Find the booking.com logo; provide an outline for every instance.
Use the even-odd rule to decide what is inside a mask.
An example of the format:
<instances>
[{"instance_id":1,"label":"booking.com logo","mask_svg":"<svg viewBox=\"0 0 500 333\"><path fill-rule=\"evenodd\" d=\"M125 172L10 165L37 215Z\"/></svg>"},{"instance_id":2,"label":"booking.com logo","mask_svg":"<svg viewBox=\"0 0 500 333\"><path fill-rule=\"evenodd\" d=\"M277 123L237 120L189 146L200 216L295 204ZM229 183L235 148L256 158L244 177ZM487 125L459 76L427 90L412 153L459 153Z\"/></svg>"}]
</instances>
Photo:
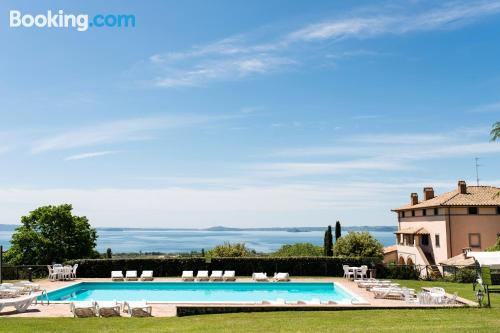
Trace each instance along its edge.
<instances>
[{"instance_id":1,"label":"booking.com logo","mask_svg":"<svg viewBox=\"0 0 500 333\"><path fill-rule=\"evenodd\" d=\"M10 10L10 15L9 24L11 28L17 28L21 27L30 28L34 27L39 28L73 28L80 32L87 31L90 27L103 28L126 28L135 27L136 21L135 15L125 14L98 14L90 17L88 14L67 14L62 10L53 13L50 9L46 14L39 14L35 15L27 14L23 14L18 10Z\"/></svg>"}]
</instances>

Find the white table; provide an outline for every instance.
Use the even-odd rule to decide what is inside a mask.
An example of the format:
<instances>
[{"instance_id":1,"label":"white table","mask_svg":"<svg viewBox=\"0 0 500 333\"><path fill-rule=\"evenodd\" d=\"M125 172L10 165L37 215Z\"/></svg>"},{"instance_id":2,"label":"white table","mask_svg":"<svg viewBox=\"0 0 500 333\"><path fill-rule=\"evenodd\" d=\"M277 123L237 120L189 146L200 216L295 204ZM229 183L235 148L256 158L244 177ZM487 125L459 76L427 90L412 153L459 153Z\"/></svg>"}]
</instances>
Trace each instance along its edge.
<instances>
[{"instance_id":1,"label":"white table","mask_svg":"<svg viewBox=\"0 0 500 333\"><path fill-rule=\"evenodd\" d=\"M57 266L52 267L53 271L56 275L56 280L63 280L70 279L70 275L71 271L69 267ZM66 277L65 275L66 273Z\"/></svg>"},{"instance_id":2,"label":"white table","mask_svg":"<svg viewBox=\"0 0 500 333\"><path fill-rule=\"evenodd\" d=\"M350 265L349 270L349 272L353 272L353 280L356 279L357 273L361 271L361 267L357 267L353 266L352 268Z\"/></svg>"}]
</instances>

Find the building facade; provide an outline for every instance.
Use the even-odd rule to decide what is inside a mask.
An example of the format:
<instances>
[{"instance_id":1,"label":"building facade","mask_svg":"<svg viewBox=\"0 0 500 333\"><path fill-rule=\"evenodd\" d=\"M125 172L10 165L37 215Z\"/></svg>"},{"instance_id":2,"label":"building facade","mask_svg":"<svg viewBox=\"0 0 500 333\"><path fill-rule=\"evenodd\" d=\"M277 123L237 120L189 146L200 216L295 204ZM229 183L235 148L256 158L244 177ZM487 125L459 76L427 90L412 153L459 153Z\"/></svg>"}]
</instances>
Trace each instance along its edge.
<instances>
[{"instance_id":1,"label":"building facade","mask_svg":"<svg viewBox=\"0 0 500 333\"><path fill-rule=\"evenodd\" d=\"M470 248L474 251L481 251L493 245L500 236L500 188L491 186L469 186L463 181L459 181L455 190L436 196L432 187L423 188L423 199L419 201L418 193L411 193L410 203L392 210L398 214L398 230L396 234L397 258L399 264L416 265L434 265L439 264L463 252L465 248Z\"/></svg>"}]
</instances>

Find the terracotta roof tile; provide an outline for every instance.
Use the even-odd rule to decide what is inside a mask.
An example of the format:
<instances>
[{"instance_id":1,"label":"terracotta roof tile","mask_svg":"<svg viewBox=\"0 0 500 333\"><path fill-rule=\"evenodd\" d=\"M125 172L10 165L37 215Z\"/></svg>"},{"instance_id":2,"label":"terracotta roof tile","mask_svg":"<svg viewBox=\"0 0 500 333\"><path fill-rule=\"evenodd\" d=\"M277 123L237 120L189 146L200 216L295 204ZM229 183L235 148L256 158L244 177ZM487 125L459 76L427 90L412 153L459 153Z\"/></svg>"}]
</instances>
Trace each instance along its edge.
<instances>
[{"instance_id":1,"label":"terracotta roof tile","mask_svg":"<svg viewBox=\"0 0 500 333\"><path fill-rule=\"evenodd\" d=\"M450 192L445 193L428 200L422 201L415 205L408 204L392 210L396 211L410 209L426 208L431 207L438 207L442 206L446 207L453 206L500 206L500 188L491 186L467 186L467 194L460 194L458 189Z\"/></svg>"}]
</instances>

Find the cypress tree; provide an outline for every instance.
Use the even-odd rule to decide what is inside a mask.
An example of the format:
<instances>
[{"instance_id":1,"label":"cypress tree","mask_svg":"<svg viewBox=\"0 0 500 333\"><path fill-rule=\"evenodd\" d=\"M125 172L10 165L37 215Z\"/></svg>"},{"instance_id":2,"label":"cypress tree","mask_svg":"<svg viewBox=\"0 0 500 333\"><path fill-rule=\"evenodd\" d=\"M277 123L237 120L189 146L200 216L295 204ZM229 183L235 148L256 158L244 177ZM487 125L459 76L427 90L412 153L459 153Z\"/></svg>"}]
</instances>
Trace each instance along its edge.
<instances>
[{"instance_id":1,"label":"cypress tree","mask_svg":"<svg viewBox=\"0 0 500 333\"><path fill-rule=\"evenodd\" d=\"M327 230L325 231L324 242L324 256L333 256L333 241L332 230L331 226L328 226Z\"/></svg>"},{"instance_id":2,"label":"cypress tree","mask_svg":"<svg viewBox=\"0 0 500 333\"><path fill-rule=\"evenodd\" d=\"M339 221L337 221L335 227L335 239L336 243L337 241L341 236L341 225Z\"/></svg>"},{"instance_id":3,"label":"cypress tree","mask_svg":"<svg viewBox=\"0 0 500 333\"><path fill-rule=\"evenodd\" d=\"M106 255L107 258L110 259L112 258L112 252L111 248L107 248Z\"/></svg>"}]
</instances>

